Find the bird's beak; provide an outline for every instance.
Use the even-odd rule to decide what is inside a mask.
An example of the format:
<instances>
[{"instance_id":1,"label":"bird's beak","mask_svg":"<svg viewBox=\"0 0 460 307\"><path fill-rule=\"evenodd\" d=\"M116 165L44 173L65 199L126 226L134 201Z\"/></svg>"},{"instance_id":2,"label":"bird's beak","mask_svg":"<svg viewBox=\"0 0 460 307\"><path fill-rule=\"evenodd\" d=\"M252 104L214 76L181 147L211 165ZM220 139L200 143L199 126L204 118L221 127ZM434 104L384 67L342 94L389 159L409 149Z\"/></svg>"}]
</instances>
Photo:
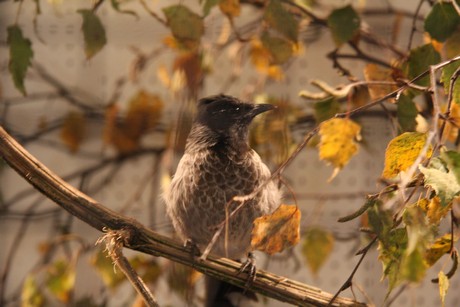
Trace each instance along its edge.
<instances>
[{"instance_id":1,"label":"bird's beak","mask_svg":"<svg viewBox=\"0 0 460 307\"><path fill-rule=\"evenodd\" d=\"M250 113L251 117L254 117L260 114L270 110L276 109L277 107L273 105L269 104L255 104L254 107Z\"/></svg>"}]
</instances>

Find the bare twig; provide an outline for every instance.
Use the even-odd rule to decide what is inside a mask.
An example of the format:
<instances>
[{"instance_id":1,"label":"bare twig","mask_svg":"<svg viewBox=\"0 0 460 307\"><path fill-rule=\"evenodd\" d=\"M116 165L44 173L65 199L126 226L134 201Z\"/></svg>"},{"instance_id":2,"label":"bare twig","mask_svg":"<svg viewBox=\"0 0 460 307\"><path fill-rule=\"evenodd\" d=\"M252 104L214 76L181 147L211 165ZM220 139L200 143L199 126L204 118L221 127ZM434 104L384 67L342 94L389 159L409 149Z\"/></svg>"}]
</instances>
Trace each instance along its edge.
<instances>
[{"instance_id":1,"label":"bare twig","mask_svg":"<svg viewBox=\"0 0 460 307\"><path fill-rule=\"evenodd\" d=\"M109 255L113 261L120 269L125 275L138 293L142 297L144 301L147 306L158 307L159 305L155 297L144 282L132 267L129 262L127 258L123 255L122 251L123 247L123 241L125 237L129 237L129 233L125 234L123 230L117 231L109 231L102 237L98 240L96 244L100 243L105 240L106 249Z\"/></svg>"}]
</instances>

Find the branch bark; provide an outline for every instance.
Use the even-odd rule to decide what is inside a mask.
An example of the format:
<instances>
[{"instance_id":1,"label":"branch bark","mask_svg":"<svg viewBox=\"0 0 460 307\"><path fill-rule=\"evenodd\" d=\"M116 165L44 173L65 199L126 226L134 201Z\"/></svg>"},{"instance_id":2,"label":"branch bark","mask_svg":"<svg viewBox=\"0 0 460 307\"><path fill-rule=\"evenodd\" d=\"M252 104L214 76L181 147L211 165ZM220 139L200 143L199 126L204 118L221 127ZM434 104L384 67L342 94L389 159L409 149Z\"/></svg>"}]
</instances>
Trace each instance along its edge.
<instances>
[{"instance_id":1,"label":"branch bark","mask_svg":"<svg viewBox=\"0 0 460 307\"><path fill-rule=\"evenodd\" d=\"M152 231L135 220L121 215L107 208L64 181L36 159L18 143L0 126L0 156L22 177L47 197L76 217L99 231L122 231L127 234L123 239L123 245L128 248L155 256L160 256L185 265L190 266L204 274L220 279L240 287L244 287L248 276L244 273L238 274L241 264L226 258L218 258L211 255L205 260L198 261L193 258L189 250L176 241ZM249 289L277 300L300 306L327 306L333 295L317 288L261 270L257 270L256 279ZM348 298L337 297L331 306L367 306L367 305Z\"/></svg>"}]
</instances>

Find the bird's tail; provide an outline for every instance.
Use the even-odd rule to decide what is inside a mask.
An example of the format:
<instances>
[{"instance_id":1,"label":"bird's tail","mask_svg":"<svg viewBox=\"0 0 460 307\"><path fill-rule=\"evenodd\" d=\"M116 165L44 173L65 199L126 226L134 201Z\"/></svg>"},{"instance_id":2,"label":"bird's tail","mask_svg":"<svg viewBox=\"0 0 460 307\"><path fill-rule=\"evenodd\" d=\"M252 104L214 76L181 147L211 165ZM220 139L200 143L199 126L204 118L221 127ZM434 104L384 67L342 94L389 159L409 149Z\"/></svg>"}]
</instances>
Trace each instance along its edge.
<instances>
[{"instance_id":1,"label":"bird's tail","mask_svg":"<svg viewBox=\"0 0 460 307\"><path fill-rule=\"evenodd\" d=\"M257 298L254 292L238 287L212 277L205 276L205 307L228 307L247 306L251 305L251 302L257 302Z\"/></svg>"}]
</instances>

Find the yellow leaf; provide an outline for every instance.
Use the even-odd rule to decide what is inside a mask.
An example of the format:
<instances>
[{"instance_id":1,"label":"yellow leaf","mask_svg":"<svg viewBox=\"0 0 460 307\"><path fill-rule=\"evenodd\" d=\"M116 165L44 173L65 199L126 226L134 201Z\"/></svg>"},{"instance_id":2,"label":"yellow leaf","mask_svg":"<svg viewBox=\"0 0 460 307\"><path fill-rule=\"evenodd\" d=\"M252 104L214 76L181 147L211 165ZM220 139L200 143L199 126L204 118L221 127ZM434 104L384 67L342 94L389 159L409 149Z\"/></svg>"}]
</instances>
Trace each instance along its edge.
<instances>
[{"instance_id":1,"label":"yellow leaf","mask_svg":"<svg viewBox=\"0 0 460 307\"><path fill-rule=\"evenodd\" d=\"M366 81L377 81L390 82L394 82L393 75L393 70L382 67L376 64L367 64L364 69L364 76ZM383 85L377 84L373 85L371 84L367 87L369 87L369 93L372 99L375 100L380 98L392 92L398 88L397 84L393 85Z\"/></svg>"},{"instance_id":2,"label":"yellow leaf","mask_svg":"<svg viewBox=\"0 0 460 307\"><path fill-rule=\"evenodd\" d=\"M457 103L453 103L451 104L449 120L446 121L445 129L444 131L444 135L449 141L453 143L456 142L456 141L458 137L459 131L458 127L460 127L460 107ZM441 120L439 124L440 126L441 124Z\"/></svg>"},{"instance_id":3,"label":"yellow leaf","mask_svg":"<svg viewBox=\"0 0 460 307\"><path fill-rule=\"evenodd\" d=\"M46 305L46 299L39 287L38 287L36 279L33 275L29 274L26 278L23 285L21 295L21 307L41 307Z\"/></svg>"},{"instance_id":4,"label":"yellow leaf","mask_svg":"<svg viewBox=\"0 0 460 307\"><path fill-rule=\"evenodd\" d=\"M249 53L250 59L256 70L260 73L267 75L271 78L275 80L282 80L284 77L283 71L279 65L274 65L272 62L272 56L269 50L266 49L260 40L251 40L251 47Z\"/></svg>"},{"instance_id":5,"label":"yellow leaf","mask_svg":"<svg viewBox=\"0 0 460 307\"><path fill-rule=\"evenodd\" d=\"M451 202L446 206L442 206L440 198L436 196L430 200L426 199L422 199L417 202L417 205L421 207L425 212L427 216L430 223L430 224L434 225L438 225L441 219L445 217L447 213L451 210L452 206L452 202Z\"/></svg>"},{"instance_id":6,"label":"yellow leaf","mask_svg":"<svg viewBox=\"0 0 460 307\"><path fill-rule=\"evenodd\" d=\"M312 271L315 276L326 261L330 255L333 249L334 245L334 239L333 235L329 232L321 228L313 227L308 229L304 235L304 241L302 251L302 253L311 271Z\"/></svg>"},{"instance_id":7,"label":"yellow leaf","mask_svg":"<svg viewBox=\"0 0 460 307\"><path fill-rule=\"evenodd\" d=\"M445 306L445 297L446 297L449 286L449 280L445 273L442 271L441 270L438 274L439 286L439 290L442 306L443 307Z\"/></svg>"},{"instance_id":8,"label":"yellow leaf","mask_svg":"<svg viewBox=\"0 0 460 307\"><path fill-rule=\"evenodd\" d=\"M426 134L415 132L406 132L396 137L389 142L385 154L385 165L381 176L386 179L391 179L398 175L401 172L406 170L415 162L426 142ZM431 148L427 151L427 156L431 156Z\"/></svg>"},{"instance_id":9,"label":"yellow leaf","mask_svg":"<svg viewBox=\"0 0 460 307\"><path fill-rule=\"evenodd\" d=\"M280 205L276 211L271 214L260 217L255 220L252 235L251 245L254 249L266 252L271 255L277 252L280 252L298 243L300 236L300 221L301 213L297 206L291 205Z\"/></svg>"},{"instance_id":10,"label":"yellow leaf","mask_svg":"<svg viewBox=\"0 0 460 307\"><path fill-rule=\"evenodd\" d=\"M240 15L240 5L239 0L220 0L219 5L219 7L222 13L231 17L235 17Z\"/></svg>"},{"instance_id":11,"label":"yellow leaf","mask_svg":"<svg viewBox=\"0 0 460 307\"><path fill-rule=\"evenodd\" d=\"M72 111L68 114L64 120L64 122L60 132L60 137L63 142L69 149L73 153L77 152L85 136L86 128L85 126L86 124L84 115L81 113Z\"/></svg>"},{"instance_id":12,"label":"yellow leaf","mask_svg":"<svg viewBox=\"0 0 460 307\"><path fill-rule=\"evenodd\" d=\"M425 260L427 264L431 267L433 265L444 255L449 252L449 251L451 247L451 234L449 233L442 236L443 237L438 237L435 241L427 250L425 256ZM454 242L455 242L459 239L455 237L454 237Z\"/></svg>"},{"instance_id":13,"label":"yellow leaf","mask_svg":"<svg viewBox=\"0 0 460 307\"><path fill-rule=\"evenodd\" d=\"M324 160L331 164L335 167L334 173L330 180L336 175L338 171L344 167L348 163L352 156L356 154L358 149L357 143L354 141L362 139L360 135L361 127L356 123L349 119L339 118L335 118L325 121L320 124L319 134L321 138L319 145L319 156L321 160Z\"/></svg>"}]
</instances>

